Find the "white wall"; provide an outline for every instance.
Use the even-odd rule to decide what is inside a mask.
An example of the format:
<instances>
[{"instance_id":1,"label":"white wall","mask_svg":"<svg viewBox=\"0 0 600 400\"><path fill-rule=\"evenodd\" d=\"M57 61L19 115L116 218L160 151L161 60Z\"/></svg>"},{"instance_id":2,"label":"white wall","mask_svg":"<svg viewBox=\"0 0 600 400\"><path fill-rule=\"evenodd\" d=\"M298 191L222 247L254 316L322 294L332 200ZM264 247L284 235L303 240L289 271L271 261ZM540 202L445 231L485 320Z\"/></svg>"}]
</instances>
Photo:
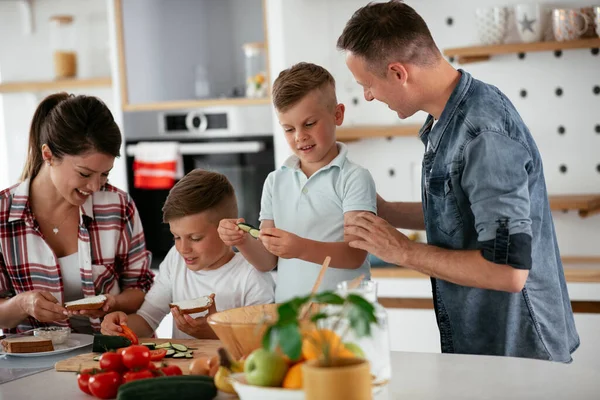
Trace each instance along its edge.
<instances>
[{"instance_id":1,"label":"white wall","mask_svg":"<svg viewBox=\"0 0 600 400\"><path fill-rule=\"evenodd\" d=\"M52 54L49 37L49 16L63 14L73 15L76 34L76 47L78 58L78 77L84 78L109 76L111 72L108 35L107 0L35 0L33 4L32 12L35 30L29 34L25 33L25 21L22 3L15 1L0 1L0 72L1 82L48 80L53 79ZM30 121L39 102L51 92L44 93L15 93L0 95L0 188L4 188L17 182L25 161ZM115 115L113 92L111 88L92 88L68 91L77 94L83 94L96 96L103 100ZM122 160L117 160L110 176L110 182L121 188L126 188L125 168Z\"/></svg>"}]
</instances>

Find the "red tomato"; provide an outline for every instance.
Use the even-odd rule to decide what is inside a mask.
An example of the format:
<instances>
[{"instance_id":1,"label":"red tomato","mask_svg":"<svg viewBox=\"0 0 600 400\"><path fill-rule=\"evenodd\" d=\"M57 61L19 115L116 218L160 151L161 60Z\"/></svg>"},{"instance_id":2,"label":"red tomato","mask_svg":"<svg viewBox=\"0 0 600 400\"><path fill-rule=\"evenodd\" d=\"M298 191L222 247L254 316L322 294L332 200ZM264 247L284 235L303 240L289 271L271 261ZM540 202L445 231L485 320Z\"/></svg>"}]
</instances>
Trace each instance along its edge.
<instances>
[{"instance_id":1,"label":"red tomato","mask_svg":"<svg viewBox=\"0 0 600 400\"><path fill-rule=\"evenodd\" d=\"M150 350L150 360L153 361L159 361L163 359L166 355L167 351L166 349L156 349L154 350Z\"/></svg>"},{"instance_id":2,"label":"red tomato","mask_svg":"<svg viewBox=\"0 0 600 400\"><path fill-rule=\"evenodd\" d=\"M89 381L90 377L99 372L100 370L93 368L95 369L86 369L79 372L77 376L77 380L80 390L87 394L92 395L89 388Z\"/></svg>"},{"instance_id":3,"label":"red tomato","mask_svg":"<svg viewBox=\"0 0 600 400\"><path fill-rule=\"evenodd\" d=\"M126 325L124 324L120 324L121 329L122 327L122 333L119 335L125 337L131 341L132 345L137 345L138 343L138 338L136 334Z\"/></svg>"},{"instance_id":4,"label":"red tomato","mask_svg":"<svg viewBox=\"0 0 600 400\"><path fill-rule=\"evenodd\" d=\"M124 383L142 379L150 378L154 377L154 375L151 370L147 369L142 369L144 370L134 371L130 371L126 372L123 376L123 381Z\"/></svg>"},{"instance_id":5,"label":"red tomato","mask_svg":"<svg viewBox=\"0 0 600 400\"><path fill-rule=\"evenodd\" d=\"M122 382L122 379L120 374L114 371L108 371L92 375L89 380L89 389L92 395L101 399L112 399L116 397L118 389Z\"/></svg>"},{"instance_id":6,"label":"red tomato","mask_svg":"<svg viewBox=\"0 0 600 400\"><path fill-rule=\"evenodd\" d=\"M148 348L144 346L140 345L132 345L122 351L123 364L130 369L147 369L150 362L150 352Z\"/></svg>"},{"instance_id":7,"label":"red tomato","mask_svg":"<svg viewBox=\"0 0 600 400\"><path fill-rule=\"evenodd\" d=\"M182 371L180 367L176 365L169 365L159 368L160 369L158 370L165 374L164 375L168 376L183 375Z\"/></svg>"},{"instance_id":8,"label":"red tomato","mask_svg":"<svg viewBox=\"0 0 600 400\"><path fill-rule=\"evenodd\" d=\"M99 362L102 369L110 371L123 372L127 369L126 368L123 363L123 360L121 354L114 352L106 352L101 355Z\"/></svg>"}]
</instances>

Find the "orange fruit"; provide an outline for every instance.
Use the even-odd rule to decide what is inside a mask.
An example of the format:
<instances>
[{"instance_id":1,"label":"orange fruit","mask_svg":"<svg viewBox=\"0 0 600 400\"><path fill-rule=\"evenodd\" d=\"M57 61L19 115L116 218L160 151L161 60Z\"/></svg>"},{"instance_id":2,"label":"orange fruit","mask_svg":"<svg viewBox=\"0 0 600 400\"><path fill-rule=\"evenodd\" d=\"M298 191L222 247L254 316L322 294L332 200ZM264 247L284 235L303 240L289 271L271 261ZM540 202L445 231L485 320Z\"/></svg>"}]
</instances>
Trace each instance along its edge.
<instances>
[{"instance_id":1,"label":"orange fruit","mask_svg":"<svg viewBox=\"0 0 600 400\"><path fill-rule=\"evenodd\" d=\"M298 363L289 368L281 386L286 389L300 389L303 387L302 370L302 363Z\"/></svg>"},{"instance_id":2,"label":"orange fruit","mask_svg":"<svg viewBox=\"0 0 600 400\"><path fill-rule=\"evenodd\" d=\"M304 359L309 360L320 358L325 351L329 351L329 358L345 357L345 355L348 351L343 345L339 336L334 332L328 329L317 329L306 332L305 333L302 345L302 355Z\"/></svg>"}]
</instances>

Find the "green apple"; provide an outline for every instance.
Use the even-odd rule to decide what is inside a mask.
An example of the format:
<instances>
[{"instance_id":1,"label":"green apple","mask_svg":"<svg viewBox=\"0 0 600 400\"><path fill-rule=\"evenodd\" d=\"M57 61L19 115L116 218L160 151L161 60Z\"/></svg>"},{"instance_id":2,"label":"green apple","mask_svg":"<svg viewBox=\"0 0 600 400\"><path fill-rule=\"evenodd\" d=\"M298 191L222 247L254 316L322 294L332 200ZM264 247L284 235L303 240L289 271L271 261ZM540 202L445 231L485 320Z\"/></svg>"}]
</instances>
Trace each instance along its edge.
<instances>
[{"instance_id":1,"label":"green apple","mask_svg":"<svg viewBox=\"0 0 600 400\"><path fill-rule=\"evenodd\" d=\"M263 348L260 348L253 351L247 358L244 366L244 370L247 382L251 385L276 387L281 385L289 367L283 358L278 354L274 353Z\"/></svg>"},{"instance_id":2,"label":"green apple","mask_svg":"<svg viewBox=\"0 0 600 400\"><path fill-rule=\"evenodd\" d=\"M356 357L365 359L365 356L364 351L355 343L349 342L343 343L347 350L348 350L356 356Z\"/></svg>"}]
</instances>

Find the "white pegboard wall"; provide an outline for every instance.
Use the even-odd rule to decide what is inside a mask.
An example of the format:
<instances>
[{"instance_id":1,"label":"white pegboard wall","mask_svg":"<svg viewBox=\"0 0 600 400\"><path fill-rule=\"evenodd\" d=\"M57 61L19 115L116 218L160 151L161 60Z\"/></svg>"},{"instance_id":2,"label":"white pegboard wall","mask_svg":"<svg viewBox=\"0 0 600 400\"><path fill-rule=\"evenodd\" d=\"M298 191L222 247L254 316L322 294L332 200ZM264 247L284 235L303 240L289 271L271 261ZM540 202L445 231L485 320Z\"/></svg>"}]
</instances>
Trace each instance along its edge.
<instances>
[{"instance_id":1,"label":"white pegboard wall","mask_svg":"<svg viewBox=\"0 0 600 400\"><path fill-rule=\"evenodd\" d=\"M478 79L496 86L512 101L535 138L544 162L546 182L550 194L600 193L600 128L600 95L594 94L594 88L600 85L600 55L587 49L566 50L558 57L552 52L528 53L522 59L516 54L494 56L488 61L464 65L452 64L458 68L462 68ZM281 4L288 19L283 31L271 34L281 35L288 50L284 55L271 54L279 64L287 66L300 61L316 62L329 69L337 80L338 99L346 105L345 126L353 125L422 123L427 115L420 113L402 122L385 104L365 101L361 87L355 81L345 65L343 54L335 50L335 44L347 21L355 10L369 2L365 0L337 0L289 2L278 0L269 0ZM419 201L420 167L424 146L417 138L400 137L363 140L348 144L351 159L369 169L374 177L378 192L387 200L406 201ZM479 7L507 6L536 2L529 0L470 0L458 1L436 0L407 0L425 19L439 48L463 47L478 44L474 10ZM567 255L600 255L600 214L583 219L574 211L565 214L561 212L553 213L562 254ZM573 8L593 5L595 0L584 2L568 0L546 5ZM516 34L513 30L509 35L509 41L516 41ZM285 143L277 151L286 152ZM557 97L556 88L562 89L562 94ZM521 91L526 91L526 97L521 97ZM561 172L561 166L566 166L566 172ZM275 125L276 138L280 132Z\"/></svg>"}]
</instances>

